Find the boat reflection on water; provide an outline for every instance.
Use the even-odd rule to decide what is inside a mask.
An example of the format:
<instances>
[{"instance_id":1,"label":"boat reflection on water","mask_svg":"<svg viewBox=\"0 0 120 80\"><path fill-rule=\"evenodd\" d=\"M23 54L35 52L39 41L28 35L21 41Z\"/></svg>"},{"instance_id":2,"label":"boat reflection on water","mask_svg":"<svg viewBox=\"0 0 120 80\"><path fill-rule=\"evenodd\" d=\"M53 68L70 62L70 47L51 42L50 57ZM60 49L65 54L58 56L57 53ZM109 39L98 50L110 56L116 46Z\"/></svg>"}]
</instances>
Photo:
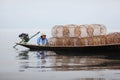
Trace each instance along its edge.
<instances>
[{"instance_id":1,"label":"boat reflection on water","mask_svg":"<svg viewBox=\"0 0 120 80\"><path fill-rule=\"evenodd\" d=\"M28 50L24 50L24 51L17 52L19 53L17 57L19 57L20 60L27 60L29 57L28 53L30 52Z\"/></svg>"},{"instance_id":2,"label":"boat reflection on water","mask_svg":"<svg viewBox=\"0 0 120 80\"><path fill-rule=\"evenodd\" d=\"M92 70L109 69L120 69L120 57L116 56L106 55L92 55L88 54L84 55L74 55L74 51L72 55L61 55L54 53L56 52L50 51L27 51L29 52L25 51L22 51L22 52L18 54L18 64L20 67L20 71L32 70L45 71L70 71L87 70ZM67 52L66 54L68 54Z\"/></svg>"}]
</instances>

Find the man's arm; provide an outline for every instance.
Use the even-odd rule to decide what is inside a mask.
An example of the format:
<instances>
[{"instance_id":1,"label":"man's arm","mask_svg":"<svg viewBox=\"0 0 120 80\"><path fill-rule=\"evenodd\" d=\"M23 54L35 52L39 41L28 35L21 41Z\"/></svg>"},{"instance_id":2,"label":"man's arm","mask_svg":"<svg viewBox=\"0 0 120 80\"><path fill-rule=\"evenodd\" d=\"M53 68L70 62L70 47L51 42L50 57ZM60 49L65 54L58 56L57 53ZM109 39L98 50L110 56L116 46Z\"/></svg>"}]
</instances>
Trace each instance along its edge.
<instances>
[{"instance_id":1,"label":"man's arm","mask_svg":"<svg viewBox=\"0 0 120 80\"><path fill-rule=\"evenodd\" d=\"M40 45L40 38L37 39L37 44Z\"/></svg>"}]
</instances>

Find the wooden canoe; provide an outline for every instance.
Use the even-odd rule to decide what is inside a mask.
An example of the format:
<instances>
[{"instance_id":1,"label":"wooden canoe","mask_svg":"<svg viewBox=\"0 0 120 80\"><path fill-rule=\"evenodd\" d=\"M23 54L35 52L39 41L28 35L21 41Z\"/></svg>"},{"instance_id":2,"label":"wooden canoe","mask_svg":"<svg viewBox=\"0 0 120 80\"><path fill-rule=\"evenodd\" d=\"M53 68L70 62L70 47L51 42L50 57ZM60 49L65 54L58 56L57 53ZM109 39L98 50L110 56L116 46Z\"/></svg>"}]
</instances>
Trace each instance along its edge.
<instances>
[{"instance_id":1,"label":"wooden canoe","mask_svg":"<svg viewBox=\"0 0 120 80\"><path fill-rule=\"evenodd\" d=\"M113 44L105 45L91 46L42 46L31 44L25 44L17 43L17 45L19 45L29 48L31 50L37 51L41 50L54 51L63 51L68 52L66 51L72 52L70 51L74 52L72 51L79 52L120 52L120 44Z\"/></svg>"}]
</instances>

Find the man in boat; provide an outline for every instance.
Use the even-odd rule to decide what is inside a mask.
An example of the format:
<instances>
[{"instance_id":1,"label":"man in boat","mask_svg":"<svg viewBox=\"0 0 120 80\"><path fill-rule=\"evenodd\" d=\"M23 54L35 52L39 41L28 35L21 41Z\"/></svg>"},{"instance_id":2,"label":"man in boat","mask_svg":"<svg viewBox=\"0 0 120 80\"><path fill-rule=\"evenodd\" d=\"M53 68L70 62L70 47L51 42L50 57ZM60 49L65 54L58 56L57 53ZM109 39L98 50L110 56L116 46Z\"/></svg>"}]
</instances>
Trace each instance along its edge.
<instances>
[{"instance_id":1,"label":"man in boat","mask_svg":"<svg viewBox=\"0 0 120 80\"><path fill-rule=\"evenodd\" d=\"M41 46L47 46L48 44L48 39L47 39L45 34L42 34L37 40L37 44Z\"/></svg>"}]
</instances>

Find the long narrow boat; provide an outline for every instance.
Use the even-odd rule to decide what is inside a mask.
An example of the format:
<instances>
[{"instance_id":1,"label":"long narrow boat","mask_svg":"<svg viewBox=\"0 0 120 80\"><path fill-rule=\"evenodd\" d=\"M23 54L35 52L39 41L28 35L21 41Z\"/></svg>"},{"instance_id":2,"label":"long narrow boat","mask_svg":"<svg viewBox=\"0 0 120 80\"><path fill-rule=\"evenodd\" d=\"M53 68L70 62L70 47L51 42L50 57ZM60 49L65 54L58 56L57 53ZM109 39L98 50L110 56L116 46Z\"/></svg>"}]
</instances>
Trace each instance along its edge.
<instances>
[{"instance_id":1,"label":"long narrow boat","mask_svg":"<svg viewBox=\"0 0 120 80\"><path fill-rule=\"evenodd\" d=\"M19 45L29 48L31 50L37 51L42 50L52 51L56 51L67 52L67 51L72 52L89 52L87 53L94 52L116 52L120 53L120 44L111 44L105 45L91 46L42 46L31 44L25 44L17 43L17 45Z\"/></svg>"}]
</instances>

